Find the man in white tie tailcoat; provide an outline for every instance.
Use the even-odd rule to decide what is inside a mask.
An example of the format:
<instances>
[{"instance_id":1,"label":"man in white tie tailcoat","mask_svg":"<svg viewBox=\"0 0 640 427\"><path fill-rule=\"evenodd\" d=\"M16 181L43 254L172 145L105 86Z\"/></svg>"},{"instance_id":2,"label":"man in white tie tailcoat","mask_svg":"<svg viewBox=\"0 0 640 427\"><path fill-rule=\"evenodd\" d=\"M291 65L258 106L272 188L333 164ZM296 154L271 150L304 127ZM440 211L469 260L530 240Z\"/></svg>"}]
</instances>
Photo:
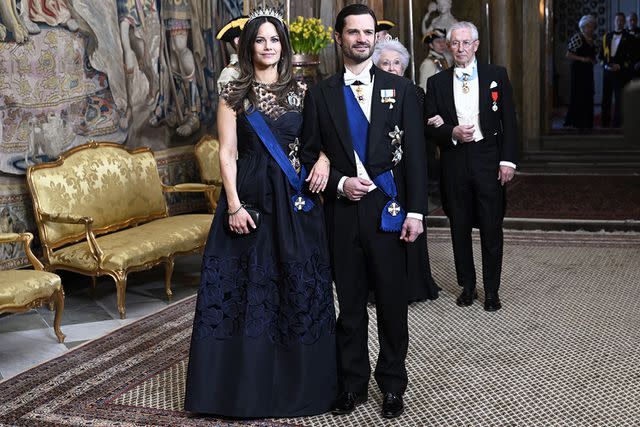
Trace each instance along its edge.
<instances>
[{"instance_id":1,"label":"man in white tie tailcoat","mask_svg":"<svg viewBox=\"0 0 640 427\"><path fill-rule=\"evenodd\" d=\"M311 167L321 149L331 161L329 180L325 192L324 204L334 277L340 310L336 331L338 361L339 393L332 412L337 415L348 414L368 398L369 366L367 298L370 288L375 294L380 349L374 376L383 396L382 415L387 418L398 417L404 410L403 395L407 386L406 357L408 345L407 309L408 289L406 258L407 247L423 232L422 218L427 213L426 180L426 155L423 119L413 83L407 79L385 72L373 65L371 58L375 43L376 18L372 10L362 4L350 4L338 14L335 27L335 39L342 52L345 69L312 88L305 99L301 159Z\"/></svg>"},{"instance_id":2,"label":"man in white tie tailcoat","mask_svg":"<svg viewBox=\"0 0 640 427\"><path fill-rule=\"evenodd\" d=\"M427 126L427 135L441 147L441 171L443 207L450 223L457 279L462 291L456 300L457 306L470 306L477 297L475 265L473 259L471 234L473 226L480 229L484 294L484 310L495 311L502 307L499 295L503 250L503 234L502 225L505 209L505 184L513 179L516 167L517 147L516 115L512 95L512 89L505 67L478 63L475 56L479 43L477 27L469 22L458 22L448 30L447 41L454 57L455 66L428 78L425 105L425 115L430 118L439 115L444 123L437 126Z\"/></svg>"}]
</instances>

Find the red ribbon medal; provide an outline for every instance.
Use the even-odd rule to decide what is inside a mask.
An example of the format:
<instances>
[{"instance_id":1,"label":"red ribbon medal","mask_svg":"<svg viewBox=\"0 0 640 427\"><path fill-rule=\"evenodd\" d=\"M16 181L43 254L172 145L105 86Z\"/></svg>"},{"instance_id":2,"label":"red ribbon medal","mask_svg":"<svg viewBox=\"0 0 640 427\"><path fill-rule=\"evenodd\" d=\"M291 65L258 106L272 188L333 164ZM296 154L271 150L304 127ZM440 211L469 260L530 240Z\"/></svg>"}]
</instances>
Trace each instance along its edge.
<instances>
[{"instance_id":1,"label":"red ribbon medal","mask_svg":"<svg viewBox=\"0 0 640 427\"><path fill-rule=\"evenodd\" d=\"M492 90L491 95L493 102L492 110L494 111L494 112L498 110L497 102L498 98L498 91L493 91Z\"/></svg>"}]
</instances>

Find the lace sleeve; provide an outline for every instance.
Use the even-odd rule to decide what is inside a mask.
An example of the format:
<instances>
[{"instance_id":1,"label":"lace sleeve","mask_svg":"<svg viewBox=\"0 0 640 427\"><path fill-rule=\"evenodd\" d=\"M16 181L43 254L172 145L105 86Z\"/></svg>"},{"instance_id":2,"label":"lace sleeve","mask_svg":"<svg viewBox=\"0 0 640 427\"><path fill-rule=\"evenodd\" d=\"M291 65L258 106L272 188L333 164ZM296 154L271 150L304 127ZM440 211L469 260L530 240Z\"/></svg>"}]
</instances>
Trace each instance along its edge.
<instances>
[{"instance_id":1,"label":"lace sleeve","mask_svg":"<svg viewBox=\"0 0 640 427\"><path fill-rule=\"evenodd\" d=\"M582 38L579 33L575 33L571 38L568 43L567 50L570 52L575 54L580 47L581 47L583 43Z\"/></svg>"},{"instance_id":2,"label":"lace sleeve","mask_svg":"<svg viewBox=\"0 0 640 427\"><path fill-rule=\"evenodd\" d=\"M231 81L226 83L222 86L219 97L222 99L231 107L230 100L233 93L237 90L237 86L235 81Z\"/></svg>"}]
</instances>

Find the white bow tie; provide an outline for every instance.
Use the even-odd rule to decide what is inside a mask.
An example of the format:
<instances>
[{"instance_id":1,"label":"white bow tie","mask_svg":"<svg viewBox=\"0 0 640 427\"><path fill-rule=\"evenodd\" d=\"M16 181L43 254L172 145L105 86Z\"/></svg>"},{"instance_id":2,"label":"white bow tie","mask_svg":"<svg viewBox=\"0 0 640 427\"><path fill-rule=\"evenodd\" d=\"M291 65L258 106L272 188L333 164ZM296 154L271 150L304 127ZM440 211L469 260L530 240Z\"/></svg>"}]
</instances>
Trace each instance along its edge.
<instances>
[{"instance_id":1,"label":"white bow tie","mask_svg":"<svg viewBox=\"0 0 640 427\"><path fill-rule=\"evenodd\" d=\"M369 69L365 69L358 75L354 75L350 70L346 69L344 76L344 81L345 85L351 85L355 82L358 81L363 84L367 85L371 83L371 74Z\"/></svg>"}]
</instances>

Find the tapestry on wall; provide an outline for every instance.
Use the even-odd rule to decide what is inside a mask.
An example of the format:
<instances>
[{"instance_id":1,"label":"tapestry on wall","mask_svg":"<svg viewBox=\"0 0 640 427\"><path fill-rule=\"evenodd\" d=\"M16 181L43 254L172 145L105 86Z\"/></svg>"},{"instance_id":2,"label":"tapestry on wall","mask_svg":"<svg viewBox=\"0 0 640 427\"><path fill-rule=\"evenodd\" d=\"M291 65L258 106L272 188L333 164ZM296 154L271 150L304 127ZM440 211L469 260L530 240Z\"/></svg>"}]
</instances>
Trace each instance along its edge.
<instances>
[{"instance_id":1,"label":"tapestry on wall","mask_svg":"<svg viewBox=\"0 0 640 427\"><path fill-rule=\"evenodd\" d=\"M24 175L29 165L55 159L62 152L92 139L126 144L128 148L147 146L153 150L158 162L159 173L164 183L201 182L193 152L193 145L206 133L217 134L215 127L215 108L218 101L214 83L226 63L225 50L214 34L230 19L241 14L243 9L243 0L191 0L199 12L200 20L188 23L202 31L205 49L193 45L193 35L188 33L186 45L196 57L199 64L197 88L200 95L199 128L187 137L176 133L179 125L166 116L151 126L161 94L170 91L167 80L159 80L160 54L167 53L165 68L171 61L171 45L162 45L162 37L172 36L155 5L168 4L172 1L134 0L73 0L66 3L73 19L63 15L57 26L51 26L34 16L30 16L34 22L23 22L28 29L18 41L10 32L0 45L0 118L0 232L31 231L36 237L32 248L39 250L37 231ZM173 193L167 195L170 214L206 210L207 204L201 193ZM14 268L28 264L21 247L13 244L0 247L0 269ZM125 57L141 39L144 47L135 57L131 68L125 66ZM38 3L37 0L17 1L18 9L25 4ZM124 19L130 27L130 32L122 32ZM184 80L176 84L176 90L184 90ZM129 19L129 15L137 15L141 20ZM131 44L123 49L123 41Z\"/></svg>"},{"instance_id":2,"label":"tapestry on wall","mask_svg":"<svg viewBox=\"0 0 640 427\"><path fill-rule=\"evenodd\" d=\"M18 233L26 231L31 231L37 239L38 233L34 220L31 199L24 179L16 177L6 177L0 176L0 233ZM10 269L19 267L29 264L25 255L23 244L20 242L0 245L0 270ZM33 242L32 247L37 249L37 242Z\"/></svg>"},{"instance_id":3,"label":"tapestry on wall","mask_svg":"<svg viewBox=\"0 0 640 427\"><path fill-rule=\"evenodd\" d=\"M62 29L50 29L30 37L29 44L0 43L0 114L2 118L2 137L0 141L0 170L5 173L24 174L29 165L55 159L59 153L99 136L109 135L110 140L123 141L126 135L118 128L119 114L115 106L105 75L94 70L86 60L84 36Z\"/></svg>"}]
</instances>

